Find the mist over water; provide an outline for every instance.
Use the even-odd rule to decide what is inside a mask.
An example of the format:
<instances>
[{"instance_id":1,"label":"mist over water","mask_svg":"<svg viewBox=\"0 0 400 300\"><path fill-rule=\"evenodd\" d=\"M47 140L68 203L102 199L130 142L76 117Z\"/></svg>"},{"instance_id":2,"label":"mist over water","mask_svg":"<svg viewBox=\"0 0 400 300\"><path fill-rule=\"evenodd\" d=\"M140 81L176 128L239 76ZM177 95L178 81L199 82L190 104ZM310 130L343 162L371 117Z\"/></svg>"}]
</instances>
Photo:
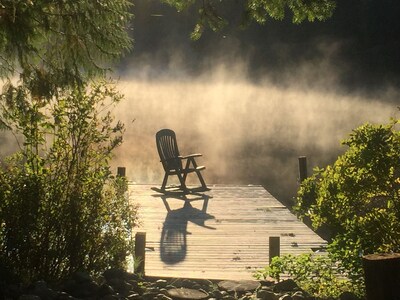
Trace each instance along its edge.
<instances>
[{"instance_id":1,"label":"mist over water","mask_svg":"<svg viewBox=\"0 0 400 300\"><path fill-rule=\"evenodd\" d=\"M114 109L115 118L125 124L124 144L116 150L111 166L114 171L119 166L126 166L128 179L134 182L160 186L164 175L155 144L155 133L162 128L172 128L176 133L181 154L202 153L204 157L198 158L198 163L207 167L203 174L207 184L261 184L283 203L290 204L298 189L298 156L307 156L309 175L316 166L323 167L334 162L338 156L347 149L339 144L355 128L364 123L387 123L390 117L398 117L399 89L387 87L384 92L368 97L364 94L346 93L335 85L336 76L329 66L321 64L324 69L320 77L316 76L318 70L311 70L309 65L281 77L286 79L278 84L266 75L256 81L251 80L246 63L217 64L214 69L199 75L189 75L177 65L158 76L154 76L154 68L133 69L135 73L122 75L117 85L126 98ZM2 158L18 149L16 138L9 132L0 132L0 154ZM197 185L197 177L188 177L189 182ZM178 183L175 179L168 183Z\"/></svg>"},{"instance_id":2,"label":"mist over water","mask_svg":"<svg viewBox=\"0 0 400 300\"><path fill-rule=\"evenodd\" d=\"M387 123L390 117L399 113L393 100L399 93L393 89L381 94L376 99L354 94L344 94L334 86L331 77L320 78L316 84L305 84L300 80L307 75L306 68L294 76L300 79L296 82L290 79L283 84L275 85L266 77L254 83L247 78L245 65L230 65L221 65L199 76L176 76L176 68L173 75L153 77L137 73L122 77L118 85L127 98L117 107L116 116L126 124L124 143L117 151L113 166L126 166L128 179L138 183L150 183L160 186L164 174L158 156L155 144L155 133L161 128L172 128L176 133L181 154L202 153L203 157L197 161L208 168L203 172L207 184L261 184L280 200L286 203L290 202L297 190L298 166L298 157L304 155L308 157L309 175L315 166L323 167L333 162L346 148L340 145L340 140L346 138L352 129L366 122L377 123Z\"/></svg>"}]
</instances>

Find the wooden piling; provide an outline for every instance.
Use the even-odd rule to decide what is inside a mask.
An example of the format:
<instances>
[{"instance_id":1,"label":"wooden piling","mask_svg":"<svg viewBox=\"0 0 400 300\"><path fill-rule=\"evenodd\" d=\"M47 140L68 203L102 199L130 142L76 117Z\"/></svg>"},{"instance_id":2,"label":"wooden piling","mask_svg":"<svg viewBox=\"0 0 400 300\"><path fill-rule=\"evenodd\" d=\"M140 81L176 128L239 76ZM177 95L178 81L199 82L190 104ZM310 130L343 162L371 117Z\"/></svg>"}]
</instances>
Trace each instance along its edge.
<instances>
[{"instance_id":1,"label":"wooden piling","mask_svg":"<svg viewBox=\"0 0 400 300\"><path fill-rule=\"evenodd\" d=\"M145 255L146 237L146 233L144 232L137 232L135 235L135 270L134 270L136 274L140 274L145 275Z\"/></svg>"},{"instance_id":2,"label":"wooden piling","mask_svg":"<svg viewBox=\"0 0 400 300\"><path fill-rule=\"evenodd\" d=\"M389 253L387 254L372 254L363 256L363 263L365 278L366 292L368 300L394 300L399 299L399 294L398 289L400 285L400 253Z\"/></svg>"},{"instance_id":3,"label":"wooden piling","mask_svg":"<svg viewBox=\"0 0 400 300\"><path fill-rule=\"evenodd\" d=\"M269 238L269 264L271 263L272 259L273 258L278 256L279 258L280 254L280 238L281 237L271 236Z\"/></svg>"},{"instance_id":4,"label":"wooden piling","mask_svg":"<svg viewBox=\"0 0 400 300\"><path fill-rule=\"evenodd\" d=\"M299 162L299 182L301 183L308 177L307 172L307 160L306 156L301 156L298 158Z\"/></svg>"},{"instance_id":5,"label":"wooden piling","mask_svg":"<svg viewBox=\"0 0 400 300\"><path fill-rule=\"evenodd\" d=\"M126 176L126 168L124 167L118 167L117 170L117 176L124 177Z\"/></svg>"}]
</instances>

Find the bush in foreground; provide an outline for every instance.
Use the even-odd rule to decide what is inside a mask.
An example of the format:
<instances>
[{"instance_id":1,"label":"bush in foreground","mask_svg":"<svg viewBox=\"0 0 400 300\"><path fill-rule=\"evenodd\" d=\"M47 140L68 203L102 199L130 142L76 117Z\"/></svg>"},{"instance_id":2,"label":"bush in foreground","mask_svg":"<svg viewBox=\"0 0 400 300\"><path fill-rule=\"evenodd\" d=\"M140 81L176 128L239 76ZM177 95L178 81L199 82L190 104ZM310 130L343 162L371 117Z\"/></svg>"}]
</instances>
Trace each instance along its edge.
<instances>
[{"instance_id":1,"label":"bush in foreground","mask_svg":"<svg viewBox=\"0 0 400 300\"><path fill-rule=\"evenodd\" d=\"M33 95L21 85L16 88L9 83L1 97L2 113L1 117L2 125L12 130L23 143L18 152L1 162L0 173L0 265L29 281L37 279L54 280L65 277L78 270L88 270L95 274L109 267L123 267L127 256L132 248L131 230L136 222L136 212L128 202L126 179L112 176L108 163L112 156L112 152L122 141L123 126L119 123L114 124L110 109L122 99L112 84L103 82L87 87L78 87L62 91L50 99L43 99Z\"/></svg>"}]
</instances>

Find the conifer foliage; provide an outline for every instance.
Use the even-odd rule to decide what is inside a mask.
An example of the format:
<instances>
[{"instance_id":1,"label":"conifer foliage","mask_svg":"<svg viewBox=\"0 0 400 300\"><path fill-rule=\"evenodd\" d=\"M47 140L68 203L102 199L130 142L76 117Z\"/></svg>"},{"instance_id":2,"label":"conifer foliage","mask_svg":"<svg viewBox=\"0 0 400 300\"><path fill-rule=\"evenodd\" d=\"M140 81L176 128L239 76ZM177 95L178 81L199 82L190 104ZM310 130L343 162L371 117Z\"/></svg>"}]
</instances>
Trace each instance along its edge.
<instances>
[{"instance_id":1,"label":"conifer foliage","mask_svg":"<svg viewBox=\"0 0 400 300\"><path fill-rule=\"evenodd\" d=\"M15 74L16 70L25 79L29 78L32 74L53 81L56 86L75 81L81 81L83 75L96 75L103 72L109 65L110 60L118 58L132 46L127 31L129 29L131 16L129 12L130 3L125 0L73 0L3 0L0 4L0 74L3 78Z\"/></svg>"},{"instance_id":2,"label":"conifer foliage","mask_svg":"<svg viewBox=\"0 0 400 300\"><path fill-rule=\"evenodd\" d=\"M240 26L247 26L252 20L263 25L268 19L283 20L289 11L291 14L292 23L298 24L304 21L312 22L316 20L321 21L325 20L332 16L336 6L336 1L332 0L246 0L233 3L233 1L228 0L160 0L174 7L179 11L181 11L193 8L197 10L197 20L190 37L195 40L199 39L202 35L205 29L209 28L213 31L219 31L229 23L227 14L224 14L227 6L240 5L242 9L241 22Z\"/></svg>"}]
</instances>

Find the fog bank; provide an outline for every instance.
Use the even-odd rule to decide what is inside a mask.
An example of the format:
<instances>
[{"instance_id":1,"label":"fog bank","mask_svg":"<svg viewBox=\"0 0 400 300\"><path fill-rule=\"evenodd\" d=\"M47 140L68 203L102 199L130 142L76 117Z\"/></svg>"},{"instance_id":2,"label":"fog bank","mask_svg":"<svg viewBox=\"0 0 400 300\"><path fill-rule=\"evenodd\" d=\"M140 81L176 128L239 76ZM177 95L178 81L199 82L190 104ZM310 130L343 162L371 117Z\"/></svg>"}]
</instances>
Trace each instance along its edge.
<instances>
[{"instance_id":1,"label":"fog bank","mask_svg":"<svg viewBox=\"0 0 400 300\"><path fill-rule=\"evenodd\" d=\"M160 163L155 145L155 133L161 128L171 128L176 132L181 153L185 154L201 152L204 156L198 161L208 168L203 173L208 184L262 184L281 201L288 202L295 194L297 187L298 168L297 157L304 155L309 158L309 173L314 166L322 167L334 161L346 148L339 143L356 127L366 122L377 123L385 123L399 112L392 101L399 94L395 89L388 90L375 98L366 98L360 95L340 93L330 82L324 85L319 82L314 86L294 82L277 85L266 79L253 83L245 77L246 71L244 66L229 67L222 65L207 73L197 77L183 76L167 76L155 79L145 76L126 76L120 79L120 89L127 97L116 110L117 118L122 120L126 125L125 142L117 152L112 166L125 166L130 180L139 183L150 183L160 185L164 174ZM308 76L306 71L295 77Z\"/></svg>"}]
</instances>

